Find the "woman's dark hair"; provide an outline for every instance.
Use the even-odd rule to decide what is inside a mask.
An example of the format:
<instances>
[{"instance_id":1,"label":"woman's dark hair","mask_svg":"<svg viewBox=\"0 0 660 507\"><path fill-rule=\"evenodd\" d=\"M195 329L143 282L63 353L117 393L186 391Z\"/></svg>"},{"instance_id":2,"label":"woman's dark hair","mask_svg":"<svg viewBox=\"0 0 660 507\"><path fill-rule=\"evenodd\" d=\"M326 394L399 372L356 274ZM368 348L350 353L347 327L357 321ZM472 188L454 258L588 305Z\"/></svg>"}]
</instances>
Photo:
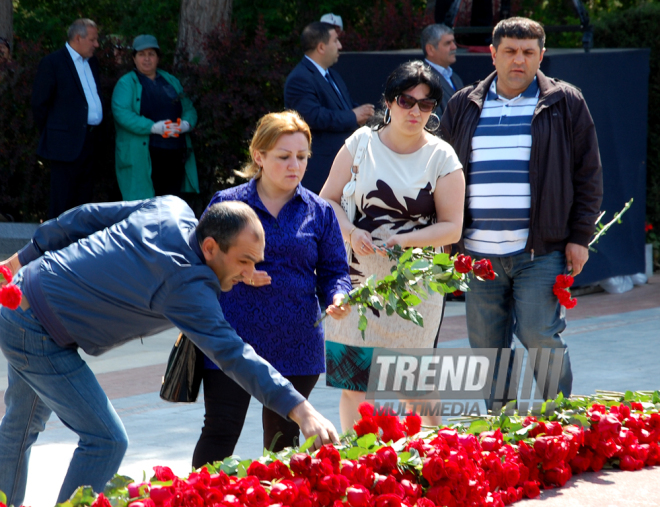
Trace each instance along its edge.
<instances>
[{"instance_id":1,"label":"woman's dark hair","mask_svg":"<svg viewBox=\"0 0 660 507\"><path fill-rule=\"evenodd\" d=\"M429 89L429 93L428 98L434 99L439 103L442 99L442 85L439 77L428 65L421 61L411 61L399 65L387 78L381 103L381 107L367 124L376 130L380 130L386 125L385 120L385 114L387 107L387 103L392 103L396 98L404 92L421 84L427 85ZM428 130L436 130L437 128Z\"/></svg>"}]
</instances>

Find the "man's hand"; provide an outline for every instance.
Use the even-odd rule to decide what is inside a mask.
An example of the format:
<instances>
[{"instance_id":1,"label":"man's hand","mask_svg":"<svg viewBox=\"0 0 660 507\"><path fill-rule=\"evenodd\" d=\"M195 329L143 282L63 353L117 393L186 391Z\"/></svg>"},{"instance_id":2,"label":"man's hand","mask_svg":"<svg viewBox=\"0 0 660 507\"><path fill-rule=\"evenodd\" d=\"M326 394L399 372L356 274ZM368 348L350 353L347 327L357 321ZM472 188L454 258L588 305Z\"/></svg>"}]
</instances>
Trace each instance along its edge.
<instances>
[{"instance_id":1,"label":"man's hand","mask_svg":"<svg viewBox=\"0 0 660 507\"><path fill-rule=\"evenodd\" d=\"M317 434L317 438L312 446L314 450L319 449L322 445L330 443L339 443L339 437L334 426L318 412L317 412L309 402L305 400L294 408L288 415L290 419L298 424L302 432L305 439Z\"/></svg>"},{"instance_id":2,"label":"man's hand","mask_svg":"<svg viewBox=\"0 0 660 507\"><path fill-rule=\"evenodd\" d=\"M11 272L13 277L22 267L18 259L18 254L16 253L9 258L4 261L0 262L0 266L4 266L8 268ZM7 283L4 277L0 276L0 286L6 285Z\"/></svg>"},{"instance_id":3,"label":"man's hand","mask_svg":"<svg viewBox=\"0 0 660 507\"><path fill-rule=\"evenodd\" d=\"M581 272L589 257L589 252L588 248L578 244L572 243L568 243L565 249L565 253L567 264L567 269L572 276L576 276Z\"/></svg>"},{"instance_id":4,"label":"man's hand","mask_svg":"<svg viewBox=\"0 0 660 507\"><path fill-rule=\"evenodd\" d=\"M364 104L352 110L356 116L357 123L361 126L364 125L369 118L374 115L374 106L371 104Z\"/></svg>"},{"instance_id":5,"label":"man's hand","mask_svg":"<svg viewBox=\"0 0 660 507\"><path fill-rule=\"evenodd\" d=\"M344 318L350 313L351 309L350 305L341 305L344 296L341 294L335 294L333 297L333 304L327 307L326 312L328 315L337 320L340 320Z\"/></svg>"}]
</instances>

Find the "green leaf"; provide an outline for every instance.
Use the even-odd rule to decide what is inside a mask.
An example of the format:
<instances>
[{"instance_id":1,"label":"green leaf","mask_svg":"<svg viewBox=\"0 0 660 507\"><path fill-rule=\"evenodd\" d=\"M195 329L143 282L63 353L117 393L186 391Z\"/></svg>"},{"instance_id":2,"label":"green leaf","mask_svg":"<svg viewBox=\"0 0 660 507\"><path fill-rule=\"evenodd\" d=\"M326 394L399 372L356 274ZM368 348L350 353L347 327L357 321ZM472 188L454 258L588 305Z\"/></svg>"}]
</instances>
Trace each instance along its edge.
<instances>
[{"instance_id":1,"label":"green leaf","mask_svg":"<svg viewBox=\"0 0 660 507\"><path fill-rule=\"evenodd\" d=\"M416 310L412 308L410 308L406 311L408 312L409 320L410 320L415 324L421 327L423 327L424 326L423 321L423 316Z\"/></svg>"},{"instance_id":2,"label":"green leaf","mask_svg":"<svg viewBox=\"0 0 660 507\"><path fill-rule=\"evenodd\" d=\"M368 323L367 317L363 315L359 317L358 325L358 329L361 331L365 331L367 327Z\"/></svg>"},{"instance_id":3,"label":"green leaf","mask_svg":"<svg viewBox=\"0 0 660 507\"><path fill-rule=\"evenodd\" d=\"M438 253L440 254L436 254L433 258L433 264L438 265L451 265L452 263L448 254L444 253Z\"/></svg>"},{"instance_id":4,"label":"green leaf","mask_svg":"<svg viewBox=\"0 0 660 507\"><path fill-rule=\"evenodd\" d=\"M242 478L247 477L247 470L252 462L252 460L248 459L240 462L239 463L237 467L237 477Z\"/></svg>"},{"instance_id":5,"label":"green leaf","mask_svg":"<svg viewBox=\"0 0 660 507\"><path fill-rule=\"evenodd\" d=\"M477 419L471 423L467 430L467 432L472 434L477 435L483 432L490 430L490 426L485 420L481 419Z\"/></svg>"},{"instance_id":6,"label":"green leaf","mask_svg":"<svg viewBox=\"0 0 660 507\"><path fill-rule=\"evenodd\" d=\"M377 436L374 434L367 434L355 440L357 446L365 449L369 449L374 446L377 440Z\"/></svg>"},{"instance_id":7,"label":"green leaf","mask_svg":"<svg viewBox=\"0 0 660 507\"><path fill-rule=\"evenodd\" d=\"M353 460L357 460L361 456L369 454L370 452L369 450L361 447L352 447L347 450L346 455L347 459Z\"/></svg>"},{"instance_id":8,"label":"green leaf","mask_svg":"<svg viewBox=\"0 0 660 507\"><path fill-rule=\"evenodd\" d=\"M653 392L651 403L656 404L660 403L660 391L657 390Z\"/></svg>"},{"instance_id":9,"label":"green leaf","mask_svg":"<svg viewBox=\"0 0 660 507\"><path fill-rule=\"evenodd\" d=\"M74 493L70 499L71 504L75 507L89 506L93 503L96 498L96 495L93 490L90 486L80 486Z\"/></svg>"},{"instance_id":10,"label":"green leaf","mask_svg":"<svg viewBox=\"0 0 660 507\"><path fill-rule=\"evenodd\" d=\"M415 306L421 303L421 299L417 296L409 292L404 294L404 300L408 306Z\"/></svg>"},{"instance_id":11,"label":"green leaf","mask_svg":"<svg viewBox=\"0 0 660 507\"><path fill-rule=\"evenodd\" d=\"M305 443L299 448L299 452L302 453L306 452L309 448L311 448L315 441L318 435L314 435L306 439Z\"/></svg>"},{"instance_id":12,"label":"green leaf","mask_svg":"<svg viewBox=\"0 0 660 507\"><path fill-rule=\"evenodd\" d=\"M409 269L414 270L423 270L427 269L431 266L430 262L424 259L420 259L413 262L409 267Z\"/></svg>"},{"instance_id":13,"label":"green leaf","mask_svg":"<svg viewBox=\"0 0 660 507\"><path fill-rule=\"evenodd\" d=\"M588 418L584 415L575 413L576 414L571 414L569 418L569 424L573 424L587 428L591 427L591 424Z\"/></svg>"},{"instance_id":14,"label":"green leaf","mask_svg":"<svg viewBox=\"0 0 660 507\"><path fill-rule=\"evenodd\" d=\"M633 392L628 390L628 391L625 392L624 397L624 401L633 401L634 397Z\"/></svg>"},{"instance_id":15,"label":"green leaf","mask_svg":"<svg viewBox=\"0 0 660 507\"><path fill-rule=\"evenodd\" d=\"M413 249L409 248L399 257L398 261L399 265L404 263L411 259L413 254Z\"/></svg>"},{"instance_id":16,"label":"green leaf","mask_svg":"<svg viewBox=\"0 0 660 507\"><path fill-rule=\"evenodd\" d=\"M5 494L1 491L0 492L0 503L2 503L6 504L7 502L7 498Z\"/></svg>"}]
</instances>

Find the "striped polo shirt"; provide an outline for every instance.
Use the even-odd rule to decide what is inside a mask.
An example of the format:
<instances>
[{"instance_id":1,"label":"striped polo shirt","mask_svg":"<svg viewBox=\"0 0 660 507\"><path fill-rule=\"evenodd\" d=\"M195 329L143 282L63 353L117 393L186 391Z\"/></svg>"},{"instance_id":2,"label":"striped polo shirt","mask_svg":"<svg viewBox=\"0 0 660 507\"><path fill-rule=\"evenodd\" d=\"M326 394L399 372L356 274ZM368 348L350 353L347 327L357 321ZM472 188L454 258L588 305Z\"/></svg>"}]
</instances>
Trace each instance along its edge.
<instances>
[{"instance_id":1,"label":"striped polo shirt","mask_svg":"<svg viewBox=\"0 0 660 507\"><path fill-rule=\"evenodd\" d=\"M468 206L472 221L465 231L465 248L472 252L489 256L507 256L523 252L528 237L531 199L529 177L529 164L532 140L531 133L531 123L535 108L538 102L539 90L536 78L524 92L510 100L498 95L496 89L497 77L489 89L471 145L472 150L469 160L466 191Z\"/></svg>"}]
</instances>

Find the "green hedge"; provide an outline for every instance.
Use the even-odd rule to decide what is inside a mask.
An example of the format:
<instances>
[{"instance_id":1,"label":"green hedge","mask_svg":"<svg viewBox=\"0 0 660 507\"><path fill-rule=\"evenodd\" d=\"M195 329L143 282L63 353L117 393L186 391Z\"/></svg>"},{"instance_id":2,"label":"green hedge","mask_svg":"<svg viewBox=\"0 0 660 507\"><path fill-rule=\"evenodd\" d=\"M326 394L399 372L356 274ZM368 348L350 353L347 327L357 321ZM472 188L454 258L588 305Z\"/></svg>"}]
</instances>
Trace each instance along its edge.
<instances>
[{"instance_id":1,"label":"green hedge","mask_svg":"<svg viewBox=\"0 0 660 507\"><path fill-rule=\"evenodd\" d=\"M619 12L606 13L594 23L594 38L596 47L623 48L651 48L650 64L648 121L647 164L647 222L652 223L656 227L660 227L660 3L650 3Z\"/></svg>"}]
</instances>

